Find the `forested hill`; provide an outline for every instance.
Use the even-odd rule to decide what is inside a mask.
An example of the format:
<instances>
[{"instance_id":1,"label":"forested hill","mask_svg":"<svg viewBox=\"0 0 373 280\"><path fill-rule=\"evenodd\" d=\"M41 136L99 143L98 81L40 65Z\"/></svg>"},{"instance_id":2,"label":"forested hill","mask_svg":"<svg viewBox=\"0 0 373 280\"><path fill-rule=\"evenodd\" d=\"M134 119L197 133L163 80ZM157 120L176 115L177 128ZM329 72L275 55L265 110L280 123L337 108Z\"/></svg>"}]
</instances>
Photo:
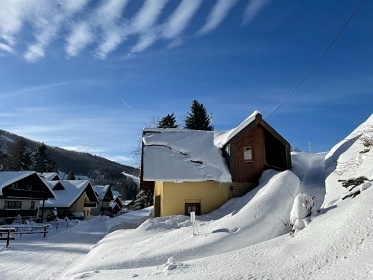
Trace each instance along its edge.
<instances>
[{"instance_id":1,"label":"forested hill","mask_svg":"<svg viewBox=\"0 0 373 280\"><path fill-rule=\"evenodd\" d=\"M93 179L105 179L109 181L123 178L121 172L125 171L127 173L138 176L139 170L133 167L121 164L92 154L72 151L67 150L57 147L47 146L50 156L56 161L58 169L66 173L73 171L76 175L80 174L85 175ZM41 145L42 143L31 140L3 130L0 130L0 148L6 155L10 145L18 140L23 139L26 143L28 150L32 153L36 152L37 147Z\"/></svg>"}]
</instances>

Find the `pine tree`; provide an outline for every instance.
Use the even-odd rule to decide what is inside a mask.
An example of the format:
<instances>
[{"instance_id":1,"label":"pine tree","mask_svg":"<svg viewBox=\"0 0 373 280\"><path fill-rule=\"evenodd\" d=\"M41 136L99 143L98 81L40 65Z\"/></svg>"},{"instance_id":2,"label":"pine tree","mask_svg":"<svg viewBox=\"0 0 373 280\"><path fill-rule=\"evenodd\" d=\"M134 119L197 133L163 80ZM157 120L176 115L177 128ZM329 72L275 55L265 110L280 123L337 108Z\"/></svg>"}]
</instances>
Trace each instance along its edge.
<instances>
[{"instance_id":1,"label":"pine tree","mask_svg":"<svg viewBox=\"0 0 373 280\"><path fill-rule=\"evenodd\" d=\"M157 127L160 128L176 128L179 126L176 124L176 120L174 116L174 113L170 114L166 114L168 115L162 118L162 119L158 121L158 123Z\"/></svg>"},{"instance_id":2,"label":"pine tree","mask_svg":"<svg viewBox=\"0 0 373 280\"><path fill-rule=\"evenodd\" d=\"M4 143L0 142L0 171L4 171L6 169L6 165L7 155L4 150L3 148L3 144Z\"/></svg>"},{"instance_id":3,"label":"pine tree","mask_svg":"<svg viewBox=\"0 0 373 280\"><path fill-rule=\"evenodd\" d=\"M34 159L34 170L41 173L46 172L57 172L58 170L56 165L56 161L52 158L47 150L47 146L43 143L37 148L36 154L35 152L33 159Z\"/></svg>"},{"instance_id":4,"label":"pine tree","mask_svg":"<svg viewBox=\"0 0 373 280\"><path fill-rule=\"evenodd\" d=\"M6 162L6 165L4 169L11 171L18 171L31 170L32 168L32 160L31 153L28 148L25 139L21 138L18 138L17 140L9 145L9 150Z\"/></svg>"},{"instance_id":5,"label":"pine tree","mask_svg":"<svg viewBox=\"0 0 373 280\"><path fill-rule=\"evenodd\" d=\"M203 104L199 103L197 100L193 100L193 101L190 108L191 108L191 112L186 113L188 114L185 120L185 128L189 129L198 130L206 130L211 131L213 130L213 126L210 122L210 117L209 117Z\"/></svg>"}]
</instances>

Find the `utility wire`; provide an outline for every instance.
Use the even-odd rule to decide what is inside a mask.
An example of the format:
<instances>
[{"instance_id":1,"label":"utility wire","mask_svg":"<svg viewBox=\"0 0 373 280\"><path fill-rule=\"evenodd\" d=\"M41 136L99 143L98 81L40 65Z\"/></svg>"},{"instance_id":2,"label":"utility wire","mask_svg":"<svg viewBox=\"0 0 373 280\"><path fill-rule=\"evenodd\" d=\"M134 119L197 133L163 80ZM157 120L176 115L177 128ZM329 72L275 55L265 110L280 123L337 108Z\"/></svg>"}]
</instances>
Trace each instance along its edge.
<instances>
[{"instance_id":1,"label":"utility wire","mask_svg":"<svg viewBox=\"0 0 373 280\"><path fill-rule=\"evenodd\" d=\"M334 44L339 37L343 32L352 20L359 10L365 1L366 0L362 0L359 4L358 6L353 13L340 30L326 49L318 59L313 65L308 72L303 78L297 85L289 95L278 105L267 114L266 113L265 118L267 118L274 113L286 103L289 99L299 88L310 75L328 52Z\"/></svg>"}]
</instances>

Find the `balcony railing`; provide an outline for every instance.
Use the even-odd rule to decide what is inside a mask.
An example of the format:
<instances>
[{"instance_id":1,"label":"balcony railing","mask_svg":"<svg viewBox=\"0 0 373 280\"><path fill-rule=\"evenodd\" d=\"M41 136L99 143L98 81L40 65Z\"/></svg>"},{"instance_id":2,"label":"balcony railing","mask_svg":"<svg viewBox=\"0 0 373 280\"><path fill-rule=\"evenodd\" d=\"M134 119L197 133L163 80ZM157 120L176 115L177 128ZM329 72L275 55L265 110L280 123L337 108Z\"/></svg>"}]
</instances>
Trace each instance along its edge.
<instances>
[{"instance_id":1,"label":"balcony railing","mask_svg":"<svg viewBox=\"0 0 373 280\"><path fill-rule=\"evenodd\" d=\"M101 210L103 212L107 212L112 210L112 208L110 207L103 207L105 206L101 207L100 211Z\"/></svg>"},{"instance_id":2,"label":"balcony railing","mask_svg":"<svg viewBox=\"0 0 373 280\"><path fill-rule=\"evenodd\" d=\"M84 202L84 207L93 207L93 208L97 206L96 203L97 202Z\"/></svg>"},{"instance_id":3,"label":"balcony railing","mask_svg":"<svg viewBox=\"0 0 373 280\"><path fill-rule=\"evenodd\" d=\"M37 215L37 209L24 210L20 209L6 209L4 210L0 210L0 217L4 218L5 217L14 217L14 218L18 215L20 215L22 217L36 217Z\"/></svg>"}]
</instances>

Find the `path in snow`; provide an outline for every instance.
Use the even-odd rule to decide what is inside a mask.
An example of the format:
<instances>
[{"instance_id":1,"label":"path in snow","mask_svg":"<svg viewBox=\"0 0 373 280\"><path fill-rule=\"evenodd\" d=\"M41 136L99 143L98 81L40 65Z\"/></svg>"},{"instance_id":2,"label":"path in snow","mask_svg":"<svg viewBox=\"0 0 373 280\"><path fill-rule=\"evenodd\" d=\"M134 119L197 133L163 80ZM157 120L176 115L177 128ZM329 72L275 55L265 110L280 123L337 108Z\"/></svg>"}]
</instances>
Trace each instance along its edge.
<instances>
[{"instance_id":1,"label":"path in snow","mask_svg":"<svg viewBox=\"0 0 373 280\"><path fill-rule=\"evenodd\" d=\"M61 274L63 274L67 267L89 251L96 243L106 235L107 229L104 219L98 217L90 221L82 222L70 229L56 234L51 234L44 239L41 234L38 236L27 236L21 237L17 236L16 240L12 241L8 249L2 247L6 244L1 244L2 249L0 252L0 274L2 279L20 279L24 280L45 279L58 279ZM52 229L48 231L56 230Z\"/></svg>"},{"instance_id":2,"label":"path in snow","mask_svg":"<svg viewBox=\"0 0 373 280\"><path fill-rule=\"evenodd\" d=\"M325 154L296 153L292 153L292 161L293 167L292 171L298 176L301 182L301 187L303 192L308 193L312 196L314 196L314 210L319 210L324 200L325 194Z\"/></svg>"},{"instance_id":3,"label":"path in snow","mask_svg":"<svg viewBox=\"0 0 373 280\"><path fill-rule=\"evenodd\" d=\"M32 280L61 279L69 266L77 263L81 257L86 255L107 233L119 228L124 229L136 228L143 220L142 217L147 216L149 211L145 209L142 211L136 211L111 219L107 217L93 217L91 220L82 222L75 226L67 230L57 233L52 232L56 229L50 229L45 239L40 235L32 235L20 237L16 236L16 240L12 241L10 247L5 249L5 241L0 244L0 279L15 280Z\"/></svg>"}]
</instances>

